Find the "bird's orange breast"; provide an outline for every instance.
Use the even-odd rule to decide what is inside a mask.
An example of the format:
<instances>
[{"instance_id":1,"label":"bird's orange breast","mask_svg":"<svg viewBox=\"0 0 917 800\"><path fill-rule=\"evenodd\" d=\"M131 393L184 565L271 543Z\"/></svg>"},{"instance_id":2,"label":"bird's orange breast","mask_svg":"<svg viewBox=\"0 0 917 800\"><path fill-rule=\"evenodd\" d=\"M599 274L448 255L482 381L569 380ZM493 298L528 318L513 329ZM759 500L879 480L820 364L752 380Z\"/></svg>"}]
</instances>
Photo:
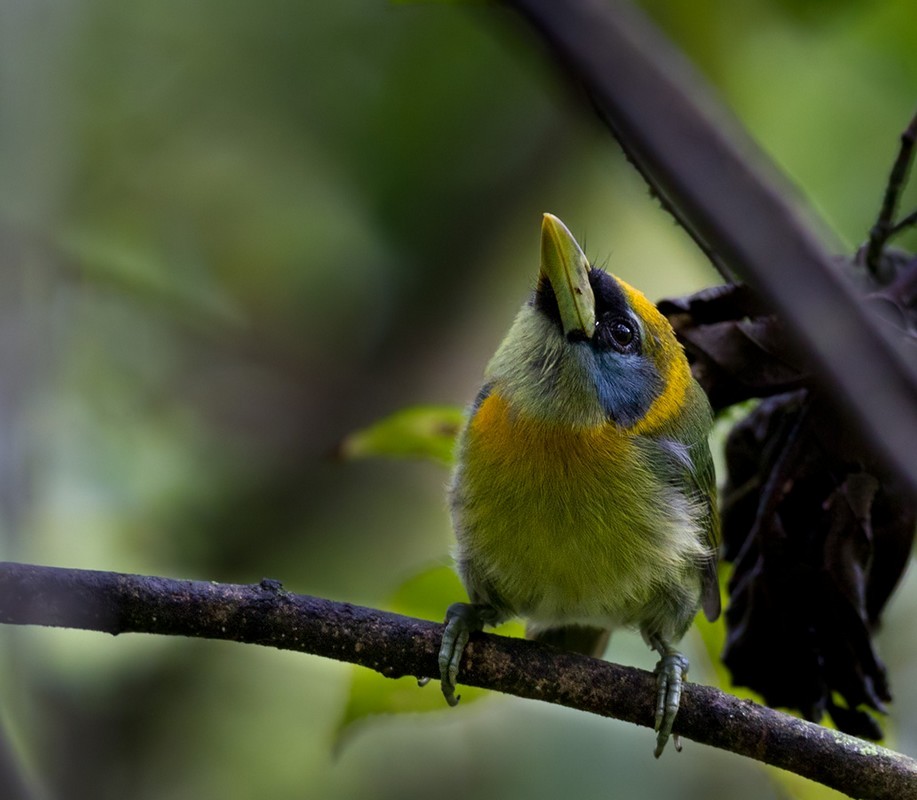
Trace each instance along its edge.
<instances>
[{"instance_id":1,"label":"bird's orange breast","mask_svg":"<svg viewBox=\"0 0 917 800\"><path fill-rule=\"evenodd\" d=\"M630 449L629 437L611 423L588 427L574 427L528 418L512 409L507 401L495 391L482 402L470 423L468 434L479 457L510 467L516 464L529 473L536 471L550 473L560 471L572 479L574 473L581 470L592 472L597 468L623 459Z\"/></svg>"}]
</instances>

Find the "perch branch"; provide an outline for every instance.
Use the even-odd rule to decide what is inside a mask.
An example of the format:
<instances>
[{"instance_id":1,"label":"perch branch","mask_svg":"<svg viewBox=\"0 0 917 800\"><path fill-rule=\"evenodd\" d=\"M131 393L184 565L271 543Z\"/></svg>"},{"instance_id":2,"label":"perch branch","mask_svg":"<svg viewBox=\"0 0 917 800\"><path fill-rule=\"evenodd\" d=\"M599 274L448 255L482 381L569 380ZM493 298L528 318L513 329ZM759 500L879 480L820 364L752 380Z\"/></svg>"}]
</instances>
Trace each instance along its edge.
<instances>
[{"instance_id":1,"label":"perch branch","mask_svg":"<svg viewBox=\"0 0 917 800\"><path fill-rule=\"evenodd\" d=\"M344 603L289 593L275 580L253 585L224 584L0 562L0 623L78 628L116 634L132 632L229 640L309 653L368 667L386 676L438 677L437 655L443 628L440 624ZM893 800L917 796L917 762L893 751L734 697L708 686L687 684L675 728L681 736L783 768L857 797ZM537 643L487 634L473 635L462 662L461 675L464 683L632 722L652 727L655 679L651 673L560 651Z\"/></svg>"}]
</instances>

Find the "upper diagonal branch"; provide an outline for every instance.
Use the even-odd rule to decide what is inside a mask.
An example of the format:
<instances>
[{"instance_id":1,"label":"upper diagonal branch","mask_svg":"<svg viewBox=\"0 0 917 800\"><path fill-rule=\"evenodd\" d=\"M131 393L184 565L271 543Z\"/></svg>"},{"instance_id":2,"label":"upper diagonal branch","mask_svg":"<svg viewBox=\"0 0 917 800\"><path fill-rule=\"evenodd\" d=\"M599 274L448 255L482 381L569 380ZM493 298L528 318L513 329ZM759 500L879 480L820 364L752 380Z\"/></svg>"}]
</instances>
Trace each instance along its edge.
<instances>
[{"instance_id":1,"label":"upper diagonal branch","mask_svg":"<svg viewBox=\"0 0 917 800\"><path fill-rule=\"evenodd\" d=\"M0 562L0 623L80 628L116 634L138 632L230 640L310 653L371 668L387 676L438 677L437 655L443 627L439 624L367 608L286 592L273 580L254 585L233 585ZM917 762L886 749L697 684L687 684L675 728L684 737L776 765L857 797L893 800L917 796ZM483 634L473 636L466 650L461 675L465 683L649 726L653 723L654 678L651 673L561 651L528 641Z\"/></svg>"},{"instance_id":2,"label":"upper diagonal branch","mask_svg":"<svg viewBox=\"0 0 917 800\"><path fill-rule=\"evenodd\" d=\"M813 218L802 215L792 191L778 179L778 172L728 114L690 63L630 4L595 0L504 0L528 19L574 78L584 85L619 142L654 190L705 251L716 253L716 263L755 286L780 314L802 352L811 359L813 370L842 409L852 413L862 430L917 491L917 380L914 369L888 341L818 239Z\"/></svg>"}]
</instances>

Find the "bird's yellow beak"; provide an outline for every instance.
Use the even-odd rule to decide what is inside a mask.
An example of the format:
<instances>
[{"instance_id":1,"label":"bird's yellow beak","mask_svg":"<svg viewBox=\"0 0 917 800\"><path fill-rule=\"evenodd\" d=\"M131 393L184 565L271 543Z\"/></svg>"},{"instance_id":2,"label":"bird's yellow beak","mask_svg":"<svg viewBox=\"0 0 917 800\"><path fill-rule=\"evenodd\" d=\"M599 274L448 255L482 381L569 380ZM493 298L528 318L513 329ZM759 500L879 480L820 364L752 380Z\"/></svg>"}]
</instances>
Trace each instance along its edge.
<instances>
[{"instance_id":1,"label":"bird's yellow beak","mask_svg":"<svg viewBox=\"0 0 917 800\"><path fill-rule=\"evenodd\" d=\"M593 335L596 323L594 294L589 282L589 263L579 245L562 221L551 213L545 213L543 217L541 244L541 276L549 281L556 297L565 336L575 331L590 339Z\"/></svg>"}]
</instances>

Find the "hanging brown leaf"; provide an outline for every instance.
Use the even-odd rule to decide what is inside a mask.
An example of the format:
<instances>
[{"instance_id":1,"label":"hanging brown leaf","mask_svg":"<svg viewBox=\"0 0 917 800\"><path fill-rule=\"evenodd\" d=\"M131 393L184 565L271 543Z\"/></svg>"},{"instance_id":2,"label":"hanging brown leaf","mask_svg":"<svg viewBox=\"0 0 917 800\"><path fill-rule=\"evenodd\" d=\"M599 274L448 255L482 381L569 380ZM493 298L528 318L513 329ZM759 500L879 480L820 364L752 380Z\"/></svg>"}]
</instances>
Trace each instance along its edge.
<instances>
[{"instance_id":1,"label":"hanging brown leaf","mask_svg":"<svg viewBox=\"0 0 917 800\"><path fill-rule=\"evenodd\" d=\"M908 563L917 523L917 503L825 398L777 319L750 287L731 284L659 303L688 352L693 371L717 410L754 397L764 399L730 431L725 450L727 468L721 502L724 560L733 563L726 614L727 640L723 656L735 683L757 690L770 705L796 709L808 719L819 720L826 712L843 731L875 740L883 735L877 718L891 698L886 672L871 643L884 607ZM872 228L869 242L850 258L837 258L838 268L849 276L866 304L878 311L906 352L917 353L917 257L885 246L889 238L917 221L917 211L896 225L892 220L914 141L904 138L878 222ZM917 135L917 116L911 126Z\"/></svg>"}]
</instances>

